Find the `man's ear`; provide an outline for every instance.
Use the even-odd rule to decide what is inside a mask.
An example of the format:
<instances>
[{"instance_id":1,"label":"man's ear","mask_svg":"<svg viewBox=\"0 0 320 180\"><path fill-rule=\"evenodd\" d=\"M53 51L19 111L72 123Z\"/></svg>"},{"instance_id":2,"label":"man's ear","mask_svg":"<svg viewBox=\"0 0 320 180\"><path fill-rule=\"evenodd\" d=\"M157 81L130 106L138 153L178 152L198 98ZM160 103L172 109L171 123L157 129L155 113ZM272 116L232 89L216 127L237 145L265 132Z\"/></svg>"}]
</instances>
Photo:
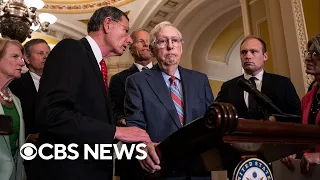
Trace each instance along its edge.
<instances>
[{"instance_id":1,"label":"man's ear","mask_svg":"<svg viewBox=\"0 0 320 180\"><path fill-rule=\"evenodd\" d=\"M153 46L149 45L149 48L152 56L155 57L155 50Z\"/></svg>"},{"instance_id":2,"label":"man's ear","mask_svg":"<svg viewBox=\"0 0 320 180\"><path fill-rule=\"evenodd\" d=\"M129 51L132 56L133 56L133 50L132 49L134 48L132 44L131 44L129 48Z\"/></svg>"},{"instance_id":3,"label":"man's ear","mask_svg":"<svg viewBox=\"0 0 320 180\"><path fill-rule=\"evenodd\" d=\"M104 32L106 33L106 34L110 32L110 30L112 27L113 26L111 22L112 22L112 19L110 17L106 17L103 23L103 27L102 27Z\"/></svg>"},{"instance_id":4,"label":"man's ear","mask_svg":"<svg viewBox=\"0 0 320 180\"><path fill-rule=\"evenodd\" d=\"M26 56L24 54L23 58L25 62L25 63L29 65L30 63L30 59Z\"/></svg>"},{"instance_id":5,"label":"man's ear","mask_svg":"<svg viewBox=\"0 0 320 180\"><path fill-rule=\"evenodd\" d=\"M266 51L263 55L264 57L264 61L267 61L268 57L268 53Z\"/></svg>"}]
</instances>

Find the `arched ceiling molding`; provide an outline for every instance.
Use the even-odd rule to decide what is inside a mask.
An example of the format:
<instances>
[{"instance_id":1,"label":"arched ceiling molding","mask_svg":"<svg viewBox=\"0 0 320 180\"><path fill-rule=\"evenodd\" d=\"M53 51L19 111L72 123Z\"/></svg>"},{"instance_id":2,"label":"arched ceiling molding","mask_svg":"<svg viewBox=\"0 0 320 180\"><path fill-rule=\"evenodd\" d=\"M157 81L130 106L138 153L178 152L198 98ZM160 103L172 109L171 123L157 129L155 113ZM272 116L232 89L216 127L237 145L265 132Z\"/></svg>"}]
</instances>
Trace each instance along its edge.
<instances>
[{"instance_id":1,"label":"arched ceiling molding","mask_svg":"<svg viewBox=\"0 0 320 180\"><path fill-rule=\"evenodd\" d=\"M191 56L192 64L193 69L200 71L207 74L211 79L218 80L227 80L237 76L237 75L241 74L241 66L239 56L239 50L236 51L236 53L231 53L234 49L231 48L228 53L229 55L229 59L227 59L228 64L225 62L219 62L208 59L208 54L210 50L212 44L220 33L224 29L241 15L241 7L236 7L226 12L221 15L206 28L197 39L191 51L192 52ZM236 43L237 39L234 39L235 43ZM233 48L239 48L234 46L233 46Z\"/></svg>"},{"instance_id":2,"label":"arched ceiling molding","mask_svg":"<svg viewBox=\"0 0 320 180\"><path fill-rule=\"evenodd\" d=\"M198 0L196 1L192 1L178 14L173 23L177 25L186 24L189 19L185 17L191 17L196 14L203 10L203 9L214 1L210 0Z\"/></svg>"},{"instance_id":3,"label":"arched ceiling molding","mask_svg":"<svg viewBox=\"0 0 320 180\"><path fill-rule=\"evenodd\" d=\"M141 0L137 0L130 4L130 5L135 7L135 10L129 14L130 24L132 30L133 30L144 27L148 24L147 21L149 17L151 17L155 10L156 12L157 10L162 3L165 3L162 1L151 1ZM139 8L139 10L136 9Z\"/></svg>"},{"instance_id":4,"label":"arched ceiling molding","mask_svg":"<svg viewBox=\"0 0 320 180\"><path fill-rule=\"evenodd\" d=\"M86 1L73 2L67 1L55 1L45 0L45 5L41 11L45 12L54 13L63 13L74 14L87 13L91 13L95 11L97 9L104 6L111 6L120 7L125 5L134 1L135 0L100 0L92 1L92 0L88 2Z\"/></svg>"},{"instance_id":5,"label":"arched ceiling molding","mask_svg":"<svg viewBox=\"0 0 320 180\"><path fill-rule=\"evenodd\" d=\"M134 20L132 28L136 29L137 28L143 28L149 31L157 24L163 21L170 21L172 22L180 11L192 1L190 0L162 0L164 1L159 0L155 1L156 0L150 0L146 5L137 18Z\"/></svg>"},{"instance_id":6,"label":"arched ceiling molding","mask_svg":"<svg viewBox=\"0 0 320 180\"><path fill-rule=\"evenodd\" d=\"M62 32L70 37L74 38L75 39L79 39L87 34L86 31L86 26L81 24L77 26L72 23L58 19L57 22L51 25L50 24L49 30L53 30L57 31ZM79 28L79 26L82 27L84 28ZM81 23L80 21L79 24Z\"/></svg>"},{"instance_id":7,"label":"arched ceiling molding","mask_svg":"<svg viewBox=\"0 0 320 180\"><path fill-rule=\"evenodd\" d=\"M209 26L215 22L219 17L228 12L236 8L240 9L240 4L238 0L214 0L216 1L208 0L200 0L199 2L191 1L181 12L174 22L183 35L185 42L183 46L184 49L183 58L180 64L188 68L193 68L191 59L193 50L196 42L199 37L207 28ZM216 27L215 25L214 29L219 28L219 31L222 31L223 27ZM214 34L212 34L211 38L217 36ZM238 16L242 13L238 9L239 13ZM221 21L225 21L223 18ZM231 22L235 19L234 18Z\"/></svg>"},{"instance_id":8,"label":"arched ceiling molding","mask_svg":"<svg viewBox=\"0 0 320 180\"><path fill-rule=\"evenodd\" d=\"M51 35L47 33L39 32L33 32L31 38L27 38L23 44L28 41L32 39L39 38L46 40L47 43L53 45L57 44L61 39Z\"/></svg>"},{"instance_id":9,"label":"arched ceiling molding","mask_svg":"<svg viewBox=\"0 0 320 180\"><path fill-rule=\"evenodd\" d=\"M207 60L212 61L217 61L227 63L227 55L230 50L233 46L235 42L244 32L243 27L242 18L241 16L238 18L221 31L214 41L213 41L208 53L208 57Z\"/></svg>"}]
</instances>

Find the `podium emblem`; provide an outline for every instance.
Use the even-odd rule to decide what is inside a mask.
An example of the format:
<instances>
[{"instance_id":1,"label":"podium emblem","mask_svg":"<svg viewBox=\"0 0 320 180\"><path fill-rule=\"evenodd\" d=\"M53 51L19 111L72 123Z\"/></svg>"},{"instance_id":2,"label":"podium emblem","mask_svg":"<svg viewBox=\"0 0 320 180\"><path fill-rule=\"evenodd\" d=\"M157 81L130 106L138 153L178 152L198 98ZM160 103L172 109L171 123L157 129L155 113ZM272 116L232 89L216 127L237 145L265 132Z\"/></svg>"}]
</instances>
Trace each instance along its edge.
<instances>
[{"instance_id":1,"label":"podium emblem","mask_svg":"<svg viewBox=\"0 0 320 180\"><path fill-rule=\"evenodd\" d=\"M267 164L261 160L257 158L250 158L240 162L235 171L235 173L233 179L234 180L273 180L273 177L271 172Z\"/></svg>"}]
</instances>

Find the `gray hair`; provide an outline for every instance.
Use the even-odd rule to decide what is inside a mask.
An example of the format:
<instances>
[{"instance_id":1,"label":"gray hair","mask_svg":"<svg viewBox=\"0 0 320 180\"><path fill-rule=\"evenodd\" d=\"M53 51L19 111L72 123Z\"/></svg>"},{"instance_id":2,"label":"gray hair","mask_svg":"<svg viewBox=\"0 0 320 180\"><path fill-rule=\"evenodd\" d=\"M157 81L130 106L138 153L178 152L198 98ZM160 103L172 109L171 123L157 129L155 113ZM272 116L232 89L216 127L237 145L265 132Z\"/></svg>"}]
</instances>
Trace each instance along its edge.
<instances>
[{"instance_id":1,"label":"gray hair","mask_svg":"<svg viewBox=\"0 0 320 180\"><path fill-rule=\"evenodd\" d=\"M309 49L310 48L312 44L314 44L316 49L317 53L320 54L320 34L319 34L315 36L310 39L307 44L307 49Z\"/></svg>"},{"instance_id":2,"label":"gray hair","mask_svg":"<svg viewBox=\"0 0 320 180\"><path fill-rule=\"evenodd\" d=\"M139 28L135 30L130 34L131 39L132 37L133 43L131 43L130 42L129 47L130 49L135 41L135 39L136 35L134 35L138 32L143 31L148 32L148 31L142 28Z\"/></svg>"},{"instance_id":3,"label":"gray hair","mask_svg":"<svg viewBox=\"0 0 320 180\"><path fill-rule=\"evenodd\" d=\"M171 27L175 28L178 32L180 40L181 39L183 39L181 32L172 24L168 21L164 21L158 24L151 30L150 35L150 45L153 46L154 46L155 40L156 42L156 37L161 30L162 29L166 27Z\"/></svg>"},{"instance_id":4,"label":"gray hair","mask_svg":"<svg viewBox=\"0 0 320 180\"><path fill-rule=\"evenodd\" d=\"M129 22L129 19L127 15L119 9L115 7L109 6L105 6L96 10L91 17L88 23L87 30L88 33L98 31L103 24L106 17L110 17L113 20L118 22L119 21L120 21L122 16L124 16Z\"/></svg>"}]
</instances>

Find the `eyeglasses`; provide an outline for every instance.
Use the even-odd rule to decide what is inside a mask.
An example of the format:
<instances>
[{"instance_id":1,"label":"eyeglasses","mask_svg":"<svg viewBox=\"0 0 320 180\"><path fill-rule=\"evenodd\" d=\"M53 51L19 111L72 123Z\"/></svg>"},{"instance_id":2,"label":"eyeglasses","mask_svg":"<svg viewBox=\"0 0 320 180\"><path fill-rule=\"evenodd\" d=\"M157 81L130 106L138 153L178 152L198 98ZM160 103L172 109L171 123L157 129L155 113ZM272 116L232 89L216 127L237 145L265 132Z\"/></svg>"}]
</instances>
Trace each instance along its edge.
<instances>
[{"instance_id":1,"label":"eyeglasses","mask_svg":"<svg viewBox=\"0 0 320 180\"><path fill-rule=\"evenodd\" d=\"M176 47L182 44L183 43L183 39L182 39L178 37L173 37L171 38L161 38L156 41L155 42L158 48L164 48L168 46L171 40L172 45L175 47Z\"/></svg>"},{"instance_id":2,"label":"eyeglasses","mask_svg":"<svg viewBox=\"0 0 320 180\"><path fill-rule=\"evenodd\" d=\"M320 55L317 51L311 50L313 51L307 51L307 50L303 52L305 58L310 56L311 54L311 57L318 57Z\"/></svg>"},{"instance_id":3,"label":"eyeglasses","mask_svg":"<svg viewBox=\"0 0 320 180\"><path fill-rule=\"evenodd\" d=\"M127 34L128 34L130 29L128 29L130 28L126 26L117 21L118 20L111 19L111 20L124 27Z\"/></svg>"}]
</instances>

